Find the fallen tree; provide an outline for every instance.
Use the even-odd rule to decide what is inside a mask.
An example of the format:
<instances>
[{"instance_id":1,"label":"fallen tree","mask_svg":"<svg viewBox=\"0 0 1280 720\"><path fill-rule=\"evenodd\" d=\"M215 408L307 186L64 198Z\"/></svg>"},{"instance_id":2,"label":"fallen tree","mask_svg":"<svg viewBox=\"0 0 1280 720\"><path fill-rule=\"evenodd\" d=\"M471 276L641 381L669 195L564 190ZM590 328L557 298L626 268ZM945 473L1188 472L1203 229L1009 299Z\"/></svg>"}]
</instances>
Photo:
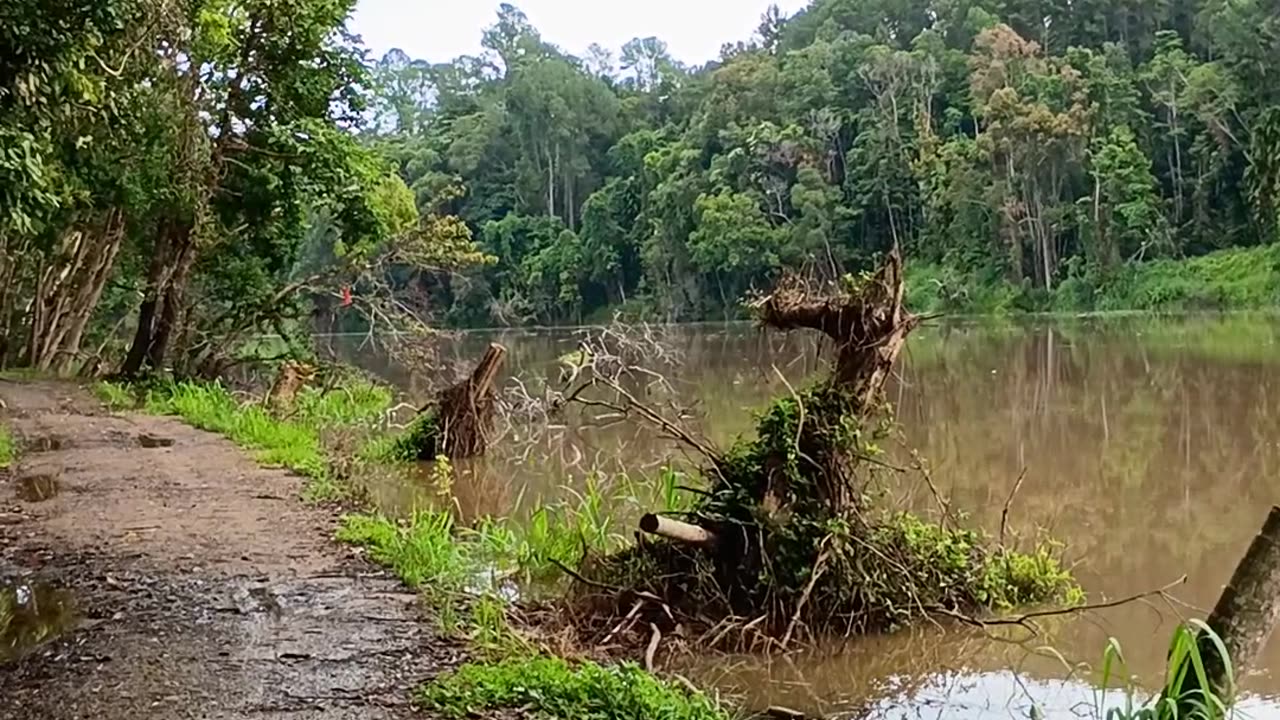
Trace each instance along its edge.
<instances>
[{"instance_id":1,"label":"fallen tree","mask_svg":"<svg viewBox=\"0 0 1280 720\"><path fill-rule=\"evenodd\" d=\"M838 288L813 289L798 278L786 278L767 296L751 305L761 325L777 331L815 330L834 343L832 368L826 378L774 402L758 418L755 436L720 452L682 436L706 458L704 474L709 489L691 514L680 521L646 514L640 528L652 537L625 551L590 563L582 574L585 595L599 601L601 586L623 590L605 604L606 614L628 611L640 597L653 600L670 622L678 615L711 628L716 641L733 635L726 629L737 626L742 643L764 638L786 644L803 633L818 635L888 629L930 612L962 612L1048 600L1074 601L1080 592L1047 549L1028 555L989 545L980 534L880 508L873 502L875 478L891 469L878 458L877 442L887 436L893 421L882 392L908 336L921 320L903 308L902 261L895 251L874 275L845 279ZM643 629L653 618L630 612L630 622ZM653 419L628 395L624 404Z\"/></svg>"}]
</instances>

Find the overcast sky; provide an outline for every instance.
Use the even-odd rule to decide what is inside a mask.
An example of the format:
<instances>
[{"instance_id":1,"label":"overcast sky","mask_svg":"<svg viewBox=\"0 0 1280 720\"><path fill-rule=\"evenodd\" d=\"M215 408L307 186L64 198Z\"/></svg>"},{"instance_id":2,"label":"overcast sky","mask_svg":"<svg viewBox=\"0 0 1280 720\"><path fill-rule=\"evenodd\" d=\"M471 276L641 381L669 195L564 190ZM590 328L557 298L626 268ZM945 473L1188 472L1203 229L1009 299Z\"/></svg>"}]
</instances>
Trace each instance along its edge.
<instances>
[{"instance_id":1,"label":"overcast sky","mask_svg":"<svg viewBox=\"0 0 1280 720\"><path fill-rule=\"evenodd\" d=\"M635 37L656 36L667 42L674 58L695 65L717 58L722 43L749 39L771 0L524 0L512 3L523 11L545 39L572 54L581 55L593 41L617 53L625 42ZM412 57L438 62L450 60L459 55L479 53L482 30L493 23L501 0L360 0L350 28L362 37L374 60L391 48L401 48ZM791 14L808 4L807 0L775 0L785 15Z\"/></svg>"}]
</instances>

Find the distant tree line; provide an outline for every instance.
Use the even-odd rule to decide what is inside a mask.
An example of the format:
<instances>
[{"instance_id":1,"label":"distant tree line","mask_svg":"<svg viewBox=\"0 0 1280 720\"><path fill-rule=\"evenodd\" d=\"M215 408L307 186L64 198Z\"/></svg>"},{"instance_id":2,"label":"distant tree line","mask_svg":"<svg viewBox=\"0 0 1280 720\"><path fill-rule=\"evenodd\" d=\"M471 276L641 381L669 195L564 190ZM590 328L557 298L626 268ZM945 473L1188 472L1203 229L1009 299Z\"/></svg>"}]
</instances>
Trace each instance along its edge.
<instances>
[{"instance_id":1,"label":"distant tree line","mask_svg":"<svg viewBox=\"0 0 1280 720\"><path fill-rule=\"evenodd\" d=\"M976 286L1005 284L1029 299L1061 291L1087 295L1128 265L1277 241L1280 220L1280 13L1266 0L817 0L792 18L767 11L753 39L723 48L720 60L695 69L680 64L657 38L633 39L616 57L597 45L578 58L546 42L518 9L505 5L483 37L483 54L434 65L393 50L375 65L370 144L396 163L421 212L459 217L497 263L433 283L436 306L454 324L572 323L621 306L669 320L714 318L735 314L738 298L787 269L828 276L858 271L896 242L944 293L961 294Z\"/></svg>"},{"instance_id":2,"label":"distant tree line","mask_svg":"<svg viewBox=\"0 0 1280 720\"><path fill-rule=\"evenodd\" d=\"M304 343L314 327L375 331L437 324L474 325L576 322L620 310L673 321L734 316L742 297L790 269L825 278L862 271L895 242L905 250L914 286L957 305L991 287L1029 306L1053 296L1084 306L1135 268L1162 268L1221 249L1275 244L1280 224L1280 14L1269 0L818 0L792 18L768 10L753 39L724 47L719 60L698 68L681 65L655 37L632 40L616 55L596 45L578 58L546 42L515 7L502 6L477 55L435 65L393 51L375 63L346 28L355 0L13 0L0 5L0 363L63 371L79 369L214 375L243 358L244 343L267 332ZM1168 271L1185 286L1206 277L1280 267L1276 254L1264 247ZM1280 282L1246 280L1219 294L1267 301ZM1148 278L1128 285L1150 296L1168 289Z\"/></svg>"}]
</instances>

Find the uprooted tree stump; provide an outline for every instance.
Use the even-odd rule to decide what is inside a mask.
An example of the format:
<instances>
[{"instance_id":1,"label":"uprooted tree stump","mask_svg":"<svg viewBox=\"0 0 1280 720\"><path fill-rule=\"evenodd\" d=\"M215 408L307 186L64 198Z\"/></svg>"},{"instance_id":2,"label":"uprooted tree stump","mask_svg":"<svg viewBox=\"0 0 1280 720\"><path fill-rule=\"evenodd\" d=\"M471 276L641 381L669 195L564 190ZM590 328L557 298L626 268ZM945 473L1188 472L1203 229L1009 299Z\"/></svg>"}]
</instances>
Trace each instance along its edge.
<instances>
[{"instance_id":1,"label":"uprooted tree stump","mask_svg":"<svg viewBox=\"0 0 1280 720\"><path fill-rule=\"evenodd\" d=\"M420 409L418 415L401 436L396 439L393 452L396 457L406 460L432 460L441 456L456 459L479 456L486 451L493 426L496 397L494 386L506 352L502 345L491 344L469 378L441 392L434 401Z\"/></svg>"},{"instance_id":2,"label":"uprooted tree stump","mask_svg":"<svg viewBox=\"0 0 1280 720\"><path fill-rule=\"evenodd\" d=\"M908 335L921 321L905 309L901 258L893 251L875 275L846 279L839 288L818 293L796 278L786 278L766 297L752 304L760 324L781 331L804 329L822 332L834 343L834 362L829 376L774 403L758 417L756 438L740 441L725 452L710 452L704 474L710 489L684 522L645 515L640 528L655 538L594 564L594 581L641 591L641 597L662 597L664 607L717 623L735 617L752 630L788 642L799 633L822 634L888 629L924 612L1019 604L1062 597L1077 589L1051 556L1037 555L1034 563L1014 562L1016 553L987 547L978 533L935 525L908 515L873 511L868 493L873 474L884 471L875 443L887 435L893 419L882 392Z\"/></svg>"}]
</instances>

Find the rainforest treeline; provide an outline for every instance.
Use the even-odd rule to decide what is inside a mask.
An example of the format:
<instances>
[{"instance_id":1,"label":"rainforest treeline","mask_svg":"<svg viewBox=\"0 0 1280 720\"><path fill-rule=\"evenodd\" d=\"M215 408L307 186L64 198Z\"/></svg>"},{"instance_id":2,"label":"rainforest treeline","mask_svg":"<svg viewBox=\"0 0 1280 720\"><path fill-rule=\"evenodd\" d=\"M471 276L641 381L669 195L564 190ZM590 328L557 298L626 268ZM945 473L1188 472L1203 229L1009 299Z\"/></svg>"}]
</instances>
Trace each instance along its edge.
<instances>
[{"instance_id":1,"label":"rainforest treeline","mask_svg":"<svg viewBox=\"0 0 1280 720\"><path fill-rule=\"evenodd\" d=\"M128 376L159 368L214 375L236 361L236 343L265 332L297 337L316 327L383 330L430 324L466 326L577 322L616 312L674 321L736 317L743 298L790 270L821 279L861 272L896 243L904 250L914 302L945 308L995 310L1155 305L1163 295L1221 305L1275 303L1280 219L1280 12L1270 0L818 0L791 18L768 9L754 36L724 47L718 60L696 68L680 63L657 38L637 38L616 52L594 45L579 56L546 42L516 7L501 5L477 55L434 64L393 51L376 60L346 28L354 0L13 0L0 6L0 352L6 363L62 370L110 363Z\"/></svg>"},{"instance_id":2,"label":"rainforest treeline","mask_svg":"<svg viewBox=\"0 0 1280 720\"><path fill-rule=\"evenodd\" d=\"M684 67L657 38L635 39L615 55L597 46L577 58L543 41L519 10L506 5L483 39L485 54L435 66L392 51L377 64L377 147L396 160L421 209L462 218L497 263L448 285L447 304L453 321L470 324L580 321L624 304L667 320L733 316L744 293L767 286L785 268L826 277L861 270L896 241L914 265L913 296L952 306L1092 307L1130 264L1276 242L1280 187L1280 7L1265 0L818 0L791 19L769 10L752 39L722 48L721 60L699 68Z\"/></svg>"}]
</instances>

